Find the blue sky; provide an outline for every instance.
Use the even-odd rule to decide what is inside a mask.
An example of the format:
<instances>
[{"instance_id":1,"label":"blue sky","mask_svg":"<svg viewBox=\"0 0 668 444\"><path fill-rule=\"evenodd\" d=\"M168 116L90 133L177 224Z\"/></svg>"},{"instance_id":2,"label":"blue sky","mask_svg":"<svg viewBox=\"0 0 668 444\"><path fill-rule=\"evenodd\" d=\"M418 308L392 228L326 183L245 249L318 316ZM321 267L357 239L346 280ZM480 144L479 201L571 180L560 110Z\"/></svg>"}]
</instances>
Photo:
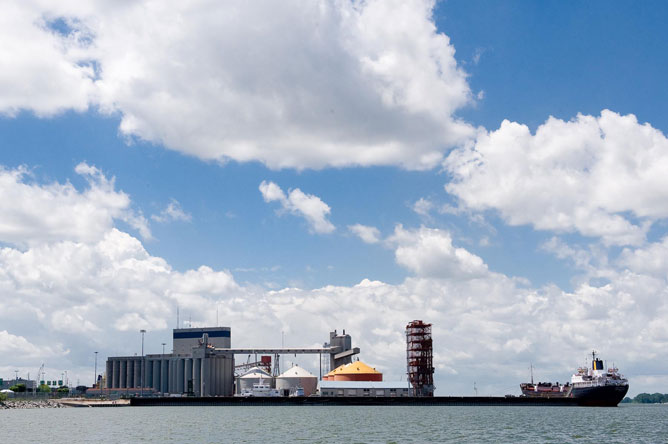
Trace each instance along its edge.
<instances>
[{"instance_id":1,"label":"blue sky","mask_svg":"<svg viewBox=\"0 0 668 444\"><path fill-rule=\"evenodd\" d=\"M532 361L546 378L563 380L592 347L613 359L632 380L632 392L664 390L668 381L666 278L668 198L661 167L668 164L668 90L662 86L668 72L665 2L521 2L446 1L416 2L290 3L277 12L272 4L220 5L208 2L162 9L154 1L123 7L105 4L11 5L0 35L6 37L5 76L0 78L0 230L1 260L0 371L7 376L17 367L29 372L43 361L55 373L87 374L94 348L105 355L134 354L138 328L146 328L149 353L168 340L176 304L193 325L211 325L217 306L237 345L275 345L282 331L303 346L324 341L330 328L346 328L363 350L362 359L384 370L390 380L403 377L403 326L416 317L434 323L439 394L465 393L474 380L489 395L515 390ZM477 363L485 355L496 376L481 384L489 370ZM657 364L645 369L644 352ZM283 193L270 195L261 183Z\"/></svg>"}]
</instances>

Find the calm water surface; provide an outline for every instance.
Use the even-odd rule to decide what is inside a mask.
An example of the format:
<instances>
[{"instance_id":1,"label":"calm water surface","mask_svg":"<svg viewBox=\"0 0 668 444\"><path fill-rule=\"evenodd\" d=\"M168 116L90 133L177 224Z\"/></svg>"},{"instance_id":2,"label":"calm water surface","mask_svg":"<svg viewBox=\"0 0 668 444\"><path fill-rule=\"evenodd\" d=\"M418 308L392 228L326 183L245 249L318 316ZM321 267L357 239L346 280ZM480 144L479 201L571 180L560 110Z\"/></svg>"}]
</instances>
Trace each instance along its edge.
<instances>
[{"instance_id":1,"label":"calm water surface","mask_svg":"<svg viewBox=\"0 0 668 444\"><path fill-rule=\"evenodd\" d=\"M668 443L668 405L623 405L617 408L538 407L472 407L430 406L408 407L399 406L373 407L312 406L222 407L142 407L9 410L0 411L0 443L270 443L296 442L317 443L413 443L434 442L481 443Z\"/></svg>"}]
</instances>

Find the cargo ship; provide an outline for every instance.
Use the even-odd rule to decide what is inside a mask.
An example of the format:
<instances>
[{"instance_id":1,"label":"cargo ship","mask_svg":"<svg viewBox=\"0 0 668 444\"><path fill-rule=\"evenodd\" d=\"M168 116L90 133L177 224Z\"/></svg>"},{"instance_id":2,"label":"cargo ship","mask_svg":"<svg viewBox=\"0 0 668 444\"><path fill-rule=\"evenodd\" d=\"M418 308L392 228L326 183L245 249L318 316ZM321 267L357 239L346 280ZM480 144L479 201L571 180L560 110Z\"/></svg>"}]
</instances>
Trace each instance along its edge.
<instances>
[{"instance_id":1,"label":"cargo ship","mask_svg":"<svg viewBox=\"0 0 668 444\"><path fill-rule=\"evenodd\" d=\"M548 383L539 382L538 384L533 384L533 375L531 382L520 384L523 397L550 398L573 398L578 401L578 405L589 406L617 406L629 390L628 380L614 366L605 370L603 361L596 357L596 352L592 351L592 368L581 367L572 375L570 384Z\"/></svg>"}]
</instances>

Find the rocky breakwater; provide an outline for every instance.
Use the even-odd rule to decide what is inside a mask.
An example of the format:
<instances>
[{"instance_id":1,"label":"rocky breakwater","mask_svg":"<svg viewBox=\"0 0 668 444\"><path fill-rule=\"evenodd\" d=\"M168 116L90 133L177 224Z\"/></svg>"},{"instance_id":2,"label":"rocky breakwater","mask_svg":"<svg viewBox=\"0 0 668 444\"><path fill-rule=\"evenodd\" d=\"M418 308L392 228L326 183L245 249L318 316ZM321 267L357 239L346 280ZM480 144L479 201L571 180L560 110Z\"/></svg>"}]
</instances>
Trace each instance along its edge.
<instances>
[{"instance_id":1,"label":"rocky breakwater","mask_svg":"<svg viewBox=\"0 0 668 444\"><path fill-rule=\"evenodd\" d=\"M59 401L55 400L45 399L47 400L10 400L0 401L0 409L24 409L47 408L62 408L67 406L62 405Z\"/></svg>"}]
</instances>

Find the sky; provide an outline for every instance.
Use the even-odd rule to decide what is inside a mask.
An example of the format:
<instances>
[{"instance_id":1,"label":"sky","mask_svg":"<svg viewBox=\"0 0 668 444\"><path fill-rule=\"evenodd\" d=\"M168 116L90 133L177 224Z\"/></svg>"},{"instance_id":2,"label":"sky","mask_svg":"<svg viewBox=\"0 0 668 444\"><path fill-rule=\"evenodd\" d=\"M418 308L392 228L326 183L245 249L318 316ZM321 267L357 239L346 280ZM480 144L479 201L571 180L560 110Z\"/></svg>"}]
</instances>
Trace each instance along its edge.
<instances>
[{"instance_id":1,"label":"sky","mask_svg":"<svg viewBox=\"0 0 668 444\"><path fill-rule=\"evenodd\" d=\"M519 394L519 383L528 380L530 364L537 380L566 381L593 349L630 379L630 394L668 391L668 106L667 3L658 1L372 1L254 2L54 1L6 1L0 21L0 377L34 376L43 362L50 380L68 372L71 383L91 384L96 357L141 354L141 329L146 329L145 352L159 353L179 321L180 327L231 326L233 346L320 346L334 329L346 330L361 349L360 359L382 371L386 380L405 380L405 324L417 318L433 324L436 394L457 395L489 395ZM296 362L317 373L317 357L284 357L283 366Z\"/></svg>"}]
</instances>

